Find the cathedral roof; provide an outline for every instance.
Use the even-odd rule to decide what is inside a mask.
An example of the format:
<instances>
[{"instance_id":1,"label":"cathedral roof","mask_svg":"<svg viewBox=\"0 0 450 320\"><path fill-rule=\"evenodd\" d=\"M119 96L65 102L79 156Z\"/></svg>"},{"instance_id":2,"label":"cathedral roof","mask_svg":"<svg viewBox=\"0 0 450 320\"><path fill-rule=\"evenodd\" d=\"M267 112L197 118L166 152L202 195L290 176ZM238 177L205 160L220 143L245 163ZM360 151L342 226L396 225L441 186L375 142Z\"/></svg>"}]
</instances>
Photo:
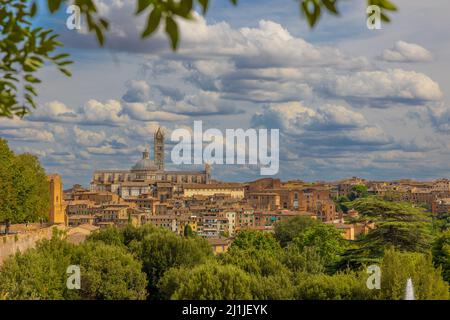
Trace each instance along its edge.
<instances>
[{"instance_id":1,"label":"cathedral roof","mask_svg":"<svg viewBox=\"0 0 450 320\"><path fill-rule=\"evenodd\" d=\"M142 159L138 161L132 168L133 171L157 171L157 167L152 160L148 159Z\"/></svg>"},{"instance_id":2,"label":"cathedral roof","mask_svg":"<svg viewBox=\"0 0 450 320\"><path fill-rule=\"evenodd\" d=\"M158 169L154 162L155 161L150 160L149 157L149 153L147 149L143 152L143 156L142 159L137 162L132 168L132 171L157 171Z\"/></svg>"}]
</instances>

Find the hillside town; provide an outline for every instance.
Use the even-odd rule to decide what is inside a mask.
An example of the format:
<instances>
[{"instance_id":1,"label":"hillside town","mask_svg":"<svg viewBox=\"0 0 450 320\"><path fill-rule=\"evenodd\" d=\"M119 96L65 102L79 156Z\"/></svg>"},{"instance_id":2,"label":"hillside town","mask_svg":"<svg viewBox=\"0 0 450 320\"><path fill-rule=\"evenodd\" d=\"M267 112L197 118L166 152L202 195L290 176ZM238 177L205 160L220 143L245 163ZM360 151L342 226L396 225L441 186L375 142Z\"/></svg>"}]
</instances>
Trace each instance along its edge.
<instances>
[{"instance_id":1,"label":"hillside town","mask_svg":"<svg viewBox=\"0 0 450 320\"><path fill-rule=\"evenodd\" d=\"M216 253L226 251L234 236L242 230L255 230L271 232L276 222L301 214L332 225L341 230L345 239L354 240L361 234L366 234L375 226L369 221L357 221L358 212L351 210L346 211L336 207L337 199L348 196L357 186L364 186L369 194L400 201L406 201L426 208L436 215L442 215L450 212L450 180L444 179L427 182L409 180L387 181L371 181L355 177L333 182L307 182L299 180L285 181L274 178L264 178L245 183L222 182L211 179L211 167L207 164L204 171L164 171L164 135L159 128L155 133L154 160L150 159L148 150L144 151L141 159L128 171L118 170L94 171L89 190L80 185L64 190L56 209L56 222L63 223L68 227L91 226L102 229L112 225L123 226L129 223L138 226L149 223L165 228L179 235L189 231L207 239ZM62 189L60 176L54 176L53 179Z\"/></svg>"}]
</instances>

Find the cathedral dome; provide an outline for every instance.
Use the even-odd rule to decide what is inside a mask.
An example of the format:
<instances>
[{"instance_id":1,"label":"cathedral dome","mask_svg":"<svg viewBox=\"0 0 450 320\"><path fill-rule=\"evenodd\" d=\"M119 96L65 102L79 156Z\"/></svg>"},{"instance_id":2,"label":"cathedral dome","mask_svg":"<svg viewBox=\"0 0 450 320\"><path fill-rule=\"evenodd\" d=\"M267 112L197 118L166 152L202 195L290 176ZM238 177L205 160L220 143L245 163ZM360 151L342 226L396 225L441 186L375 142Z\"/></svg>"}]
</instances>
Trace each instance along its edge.
<instances>
[{"instance_id":1,"label":"cathedral dome","mask_svg":"<svg viewBox=\"0 0 450 320\"><path fill-rule=\"evenodd\" d=\"M137 162L132 168L132 171L157 171L158 169L154 162L155 161L153 161L149 159L149 154L148 150L143 151L143 155L142 159Z\"/></svg>"}]
</instances>

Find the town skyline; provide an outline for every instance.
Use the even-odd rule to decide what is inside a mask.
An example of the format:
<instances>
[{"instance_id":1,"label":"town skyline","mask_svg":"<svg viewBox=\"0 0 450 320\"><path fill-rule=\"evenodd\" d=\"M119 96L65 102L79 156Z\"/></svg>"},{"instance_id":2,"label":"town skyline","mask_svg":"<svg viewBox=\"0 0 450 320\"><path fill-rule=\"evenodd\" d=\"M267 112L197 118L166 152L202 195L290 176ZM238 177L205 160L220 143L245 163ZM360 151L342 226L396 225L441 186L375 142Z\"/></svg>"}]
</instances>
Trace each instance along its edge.
<instances>
[{"instance_id":1,"label":"town skyline","mask_svg":"<svg viewBox=\"0 0 450 320\"><path fill-rule=\"evenodd\" d=\"M446 12L450 9L450 4L444 0L432 1L424 14L420 1L399 0L391 23L382 25L382 30L369 30L365 23L365 2L339 3L342 17L323 16L316 28L310 30L288 0L279 1L274 11L269 1L259 1L257 6L248 1L240 1L237 9L227 2L213 2L206 17L198 15L195 23L181 22L182 32L178 52L172 52L162 29L149 39L141 41L137 36L144 22L142 18L133 18L134 2L101 0L99 10L115 26L106 37L105 48L99 48L94 36L66 28L66 15L64 10L53 16L40 9L36 23L56 30L65 44L64 52L70 53L75 63L71 68L74 77L68 79L49 66L44 66L39 75L45 85L39 86L38 108L24 118L0 119L0 137L7 139L12 149L18 153L29 152L38 155L47 172L60 172L66 185L88 183L94 169L126 169L138 160L146 145L152 143L151 136L156 127L161 126L169 133L178 128L192 128L194 120L203 120L205 128L232 129L264 128L280 130L280 171L278 177L282 179L300 178L307 181L324 180L331 181L353 176L362 176L368 179L390 179L411 178L419 180L431 180L448 176L450 171L449 125L450 117L450 81L447 75L446 57L450 56L450 47L445 41ZM260 177L258 168L234 166L212 166L215 178L226 181L250 181Z\"/></svg>"}]
</instances>

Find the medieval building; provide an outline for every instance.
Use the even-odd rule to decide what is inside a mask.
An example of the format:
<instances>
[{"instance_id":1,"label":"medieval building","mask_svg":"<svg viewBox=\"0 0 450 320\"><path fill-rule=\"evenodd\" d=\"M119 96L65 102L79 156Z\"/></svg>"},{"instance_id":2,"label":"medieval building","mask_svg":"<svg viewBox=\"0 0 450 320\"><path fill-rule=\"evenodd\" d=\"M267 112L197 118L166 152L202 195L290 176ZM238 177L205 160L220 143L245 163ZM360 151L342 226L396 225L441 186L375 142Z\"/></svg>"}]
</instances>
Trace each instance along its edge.
<instances>
[{"instance_id":1,"label":"medieval building","mask_svg":"<svg viewBox=\"0 0 450 320\"><path fill-rule=\"evenodd\" d=\"M143 152L142 157L130 170L99 170L94 172L90 187L91 191L107 191L115 193L125 199L139 196L143 194L150 194L155 193L156 188L165 188L175 186L180 186L184 184L206 184L210 182L210 168L208 164L203 171L165 171L164 143L164 133L159 127L154 136L154 159L150 160L150 154L147 149Z\"/></svg>"}]
</instances>

